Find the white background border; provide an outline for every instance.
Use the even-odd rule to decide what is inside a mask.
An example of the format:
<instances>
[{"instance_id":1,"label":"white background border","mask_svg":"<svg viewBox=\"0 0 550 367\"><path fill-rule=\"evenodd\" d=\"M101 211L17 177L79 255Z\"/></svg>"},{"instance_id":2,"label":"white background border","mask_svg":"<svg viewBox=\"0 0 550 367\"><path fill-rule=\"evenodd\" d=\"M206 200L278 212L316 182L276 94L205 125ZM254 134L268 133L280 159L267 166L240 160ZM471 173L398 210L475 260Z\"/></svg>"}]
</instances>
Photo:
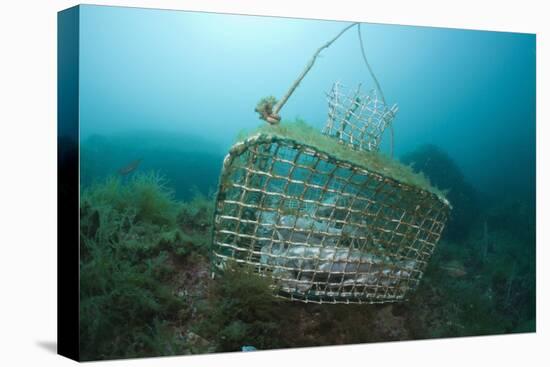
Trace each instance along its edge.
<instances>
[{"instance_id":1,"label":"white background border","mask_svg":"<svg viewBox=\"0 0 550 367\"><path fill-rule=\"evenodd\" d=\"M78 3L73 1L42 0L38 1L5 1L0 3L0 290L0 366L69 365L74 363L54 353L56 334L56 12ZM550 204L544 188L550 188L547 169L543 167L549 157L549 146L542 143L549 140L548 115L548 71L550 64L548 41L549 11L545 9L544 1L442 1L427 1L423 0L366 2L341 0L324 3L320 1L228 1L199 0L195 1L94 1L95 4L119 5L312 18L537 33L537 291L537 334L358 345L354 346L296 349L289 350L132 360L103 363L121 366L147 365L170 366L277 366L286 365L345 366L349 365L370 366L412 365L433 366L510 366L543 365L549 363L548 270L543 268L548 262L548 209Z\"/></svg>"}]
</instances>

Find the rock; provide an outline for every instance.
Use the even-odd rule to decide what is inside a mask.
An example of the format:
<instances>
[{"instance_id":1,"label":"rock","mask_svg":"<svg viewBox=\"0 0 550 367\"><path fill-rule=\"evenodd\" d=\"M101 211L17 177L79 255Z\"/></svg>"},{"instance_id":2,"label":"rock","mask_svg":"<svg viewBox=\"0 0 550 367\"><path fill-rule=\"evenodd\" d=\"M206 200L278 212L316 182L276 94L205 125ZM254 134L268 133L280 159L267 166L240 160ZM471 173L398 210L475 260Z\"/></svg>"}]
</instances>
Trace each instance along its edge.
<instances>
[{"instance_id":1,"label":"rock","mask_svg":"<svg viewBox=\"0 0 550 367\"><path fill-rule=\"evenodd\" d=\"M382 308L378 310L374 323L379 331L385 336L393 340L405 340L409 339L409 335L405 323L406 320L404 316L395 316L393 312L393 305L389 305Z\"/></svg>"},{"instance_id":2,"label":"rock","mask_svg":"<svg viewBox=\"0 0 550 367\"><path fill-rule=\"evenodd\" d=\"M190 346L189 347L194 349L197 348L205 348L209 346L210 346L210 342L197 334L190 331L188 332L187 332L184 338L186 343Z\"/></svg>"}]
</instances>

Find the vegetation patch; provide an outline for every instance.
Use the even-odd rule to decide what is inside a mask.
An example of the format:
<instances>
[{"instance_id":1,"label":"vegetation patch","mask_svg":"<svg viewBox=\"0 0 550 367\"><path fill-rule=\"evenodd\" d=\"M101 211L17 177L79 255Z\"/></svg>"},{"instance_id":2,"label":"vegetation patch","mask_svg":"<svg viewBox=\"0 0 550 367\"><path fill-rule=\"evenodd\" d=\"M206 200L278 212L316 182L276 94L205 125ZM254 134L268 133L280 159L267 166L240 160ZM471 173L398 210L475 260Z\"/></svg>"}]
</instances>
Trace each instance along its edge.
<instances>
[{"instance_id":1,"label":"vegetation patch","mask_svg":"<svg viewBox=\"0 0 550 367\"><path fill-rule=\"evenodd\" d=\"M478 224L462 241L443 241L438 245L418 288L406 302L380 305L340 305L293 302L274 297L272 279L257 276L251 268L230 265L226 271L212 279L209 261L210 235L214 199L196 193L191 201L177 202L166 179L154 172L133 174L128 177L112 177L81 190L80 285L80 309L81 357L86 360L237 351L247 344L262 349L320 346L385 341L535 331L535 268L534 236L524 236L531 228L511 229L497 225L509 210L508 206L494 207L478 214L488 218L486 224ZM530 224L532 212L519 207L513 220Z\"/></svg>"},{"instance_id":2,"label":"vegetation patch","mask_svg":"<svg viewBox=\"0 0 550 367\"><path fill-rule=\"evenodd\" d=\"M243 131L238 135L237 140L242 141L252 136L259 134L293 140L298 143L313 147L340 160L348 162L397 181L407 185L415 186L421 189L434 194L441 198L445 198L445 193L432 185L428 179L421 173L415 173L411 167L402 164L378 152L373 152L354 150L347 146L339 143L337 139L325 135L302 120L297 120L293 122L284 122L275 125L263 124L255 130L251 132L247 132Z\"/></svg>"},{"instance_id":3,"label":"vegetation patch","mask_svg":"<svg viewBox=\"0 0 550 367\"><path fill-rule=\"evenodd\" d=\"M180 315L188 313L190 302L176 293L174 282L180 272L185 272L181 265L191 253L197 263L207 256L206 234L209 230L211 203L201 196L186 204L175 201L165 179L157 173L134 174L131 178L109 177L103 182L82 190L80 215L81 225L80 245L81 249L80 270L80 313L81 355L84 360L179 354L184 346L178 345L174 327L180 322ZM190 225L196 226L192 232L188 230Z\"/></svg>"}]
</instances>

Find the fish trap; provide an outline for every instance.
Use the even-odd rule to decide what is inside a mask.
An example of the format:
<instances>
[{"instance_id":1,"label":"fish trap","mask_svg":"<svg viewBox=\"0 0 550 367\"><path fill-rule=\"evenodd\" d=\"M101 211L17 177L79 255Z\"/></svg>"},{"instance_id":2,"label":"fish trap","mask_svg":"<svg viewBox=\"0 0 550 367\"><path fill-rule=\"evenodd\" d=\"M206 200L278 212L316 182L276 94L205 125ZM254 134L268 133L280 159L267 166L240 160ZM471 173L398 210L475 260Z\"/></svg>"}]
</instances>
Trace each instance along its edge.
<instances>
[{"instance_id":1,"label":"fish trap","mask_svg":"<svg viewBox=\"0 0 550 367\"><path fill-rule=\"evenodd\" d=\"M224 269L228 262L251 265L259 275L274 278L278 296L298 301L322 303L382 303L403 300L410 291L416 288L444 227L450 208L446 199L437 193L393 177L392 171L402 166L394 161L391 170L379 165L374 157L377 153L350 151L356 156L365 157L364 164L358 164L357 159L347 160L327 148L327 140L337 148L346 150L335 139L316 133L323 144L308 144L280 133L270 133L269 129L280 131L276 125L234 145L224 161L214 215L212 258L215 269Z\"/></svg>"},{"instance_id":2,"label":"fish trap","mask_svg":"<svg viewBox=\"0 0 550 367\"><path fill-rule=\"evenodd\" d=\"M329 108L328 113L328 119L323 132L326 135L335 137L342 143L353 149L372 151L378 151L381 140L384 132L391 124L398 110L397 105L394 105L390 108L380 99L375 89L371 90L368 94L364 94L361 90L361 85L354 89L348 89L338 82L335 82L327 95Z\"/></svg>"}]
</instances>

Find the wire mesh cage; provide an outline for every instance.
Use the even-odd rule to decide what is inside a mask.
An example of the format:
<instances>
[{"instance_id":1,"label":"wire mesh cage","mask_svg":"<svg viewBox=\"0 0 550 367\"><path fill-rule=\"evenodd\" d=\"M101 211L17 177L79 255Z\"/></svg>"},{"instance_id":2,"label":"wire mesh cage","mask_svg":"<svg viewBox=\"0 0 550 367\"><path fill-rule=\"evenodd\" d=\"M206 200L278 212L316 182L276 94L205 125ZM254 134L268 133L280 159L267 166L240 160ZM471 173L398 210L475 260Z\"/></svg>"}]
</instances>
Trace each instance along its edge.
<instances>
[{"instance_id":1,"label":"wire mesh cage","mask_svg":"<svg viewBox=\"0 0 550 367\"><path fill-rule=\"evenodd\" d=\"M329 108L327 123L323 131L324 134L337 138L340 142L345 144L354 149L372 151L378 151L381 140L384 132L391 124L398 110L397 105L394 105L390 108L380 99L376 90L371 90L368 94L364 94L361 90L361 85L354 89L348 89L338 82L335 82L327 95Z\"/></svg>"},{"instance_id":2,"label":"wire mesh cage","mask_svg":"<svg viewBox=\"0 0 550 367\"><path fill-rule=\"evenodd\" d=\"M223 269L228 261L251 265L259 275L272 277L278 289L278 296L298 301L324 303L382 303L403 300L410 291L416 288L447 220L450 206L445 198L422 188L399 181L372 168L338 158L319 147L269 133L259 133L232 147L224 161L214 216L212 255L215 268Z\"/></svg>"}]
</instances>

